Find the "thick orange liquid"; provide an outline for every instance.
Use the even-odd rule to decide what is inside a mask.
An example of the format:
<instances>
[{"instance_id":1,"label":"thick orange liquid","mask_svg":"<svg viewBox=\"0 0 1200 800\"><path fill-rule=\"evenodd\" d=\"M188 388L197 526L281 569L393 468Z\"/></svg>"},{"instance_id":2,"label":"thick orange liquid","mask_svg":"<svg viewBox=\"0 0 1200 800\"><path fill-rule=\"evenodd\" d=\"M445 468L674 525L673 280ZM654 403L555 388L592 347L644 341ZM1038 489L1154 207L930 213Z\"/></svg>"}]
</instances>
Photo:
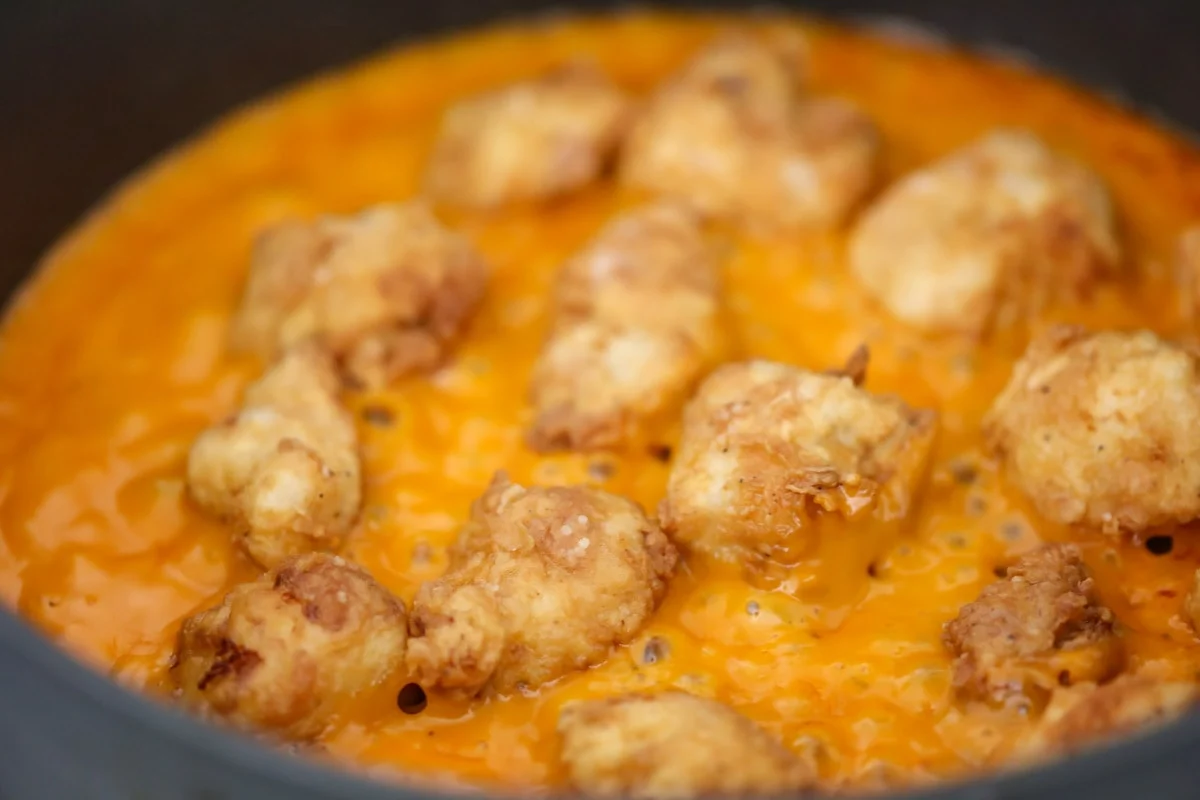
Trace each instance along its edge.
<instances>
[{"instance_id":1,"label":"thick orange liquid","mask_svg":"<svg viewBox=\"0 0 1200 800\"><path fill-rule=\"evenodd\" d=\"M285 216L347 211L415 194L440 111L456 98L532 75L572 55L590 54L625 87L646 92L731 19L637 13L602 19L516 25L397 51L243 110L138 176L60 243L7 314L0 350L0 596L76 654L133 686L159 692L180 619L256 573L220 527L189 504L183 482L185 455L196 433L237 406L240 390L262 365L227 358L223 341L256 230ZM1192 677L1200 666L1200 645L1178 615L1188 579L1200 562L1197 534L1179 532L1171 555L1155 557L1136 543L1050 527L1009 491L980 451L978 421L1010 370L1013 346L924 339L888 320L867 302L844 270L840 233L766 241L737 240L726 269L727 300L743 354L823 368L838 364L861 341L873 347L868 386L941 411L943 425L933 473L911 535L874 567L866 600L829 608L758 588L700 563L686 564L641 640L594 669L567 677L535 694L468 704L433 696L425 713L406 717L394 703L403 675L347 708L321 741L329 756L378 770L534 790L559 784L554 719L565 700L670 685L729 702L799 749L816 748L830 785L916 782L995 765L1031 726L1027 719L956 706L949 693L949 658L940 644L941 627L993 577L993 568L1042 539L1079 540L1107 601L1125 627L1132 662ZM522 482L599 482L654 509L664 490L668 467L642 451L614 457L536 456L522 445L527 378L545 328L548 290L558 265L630 198L605 182L558 203L453 217L490 258L495 270L489 295L450 367L376 393L348 398L354 410L385 405L396 417L390 428L361 421L368 489L364 515L348 552L406 600L444 567L444 548L496 468ZM1183 332L1170 281L1170 248L1181 227L1200 218L1200 157L1180 140L1094 97L1021 68L795 21L756 19L746 24L799 25L811 36L813 90L851 97L875 116L886 140L885 171L891 179L1001 124L1027 127L1096 168L1115 193L1130 256L1130 277L1065 316L1092 325ZM641 644L654 635L670 644L666 658L642 664ZM974 466L974 483L960 480L964 462ZM830 555L830 575L850 568Z\"/></svg>"}]
</instances>

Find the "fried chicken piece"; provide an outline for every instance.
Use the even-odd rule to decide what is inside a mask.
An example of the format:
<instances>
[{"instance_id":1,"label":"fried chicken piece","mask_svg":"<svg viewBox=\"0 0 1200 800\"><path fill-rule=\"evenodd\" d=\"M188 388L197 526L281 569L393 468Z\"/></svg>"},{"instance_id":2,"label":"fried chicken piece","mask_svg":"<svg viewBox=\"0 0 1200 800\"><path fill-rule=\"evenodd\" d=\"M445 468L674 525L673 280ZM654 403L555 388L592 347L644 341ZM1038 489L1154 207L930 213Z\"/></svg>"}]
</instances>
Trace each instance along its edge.
<instances>
[{"instance_id":1,"label":"fried chicken piece","mask_svg":"<svg viewBox=\"0 0 1200 800\"><path fill-rule=\"evenodd\" d=\"M674 413L705 371L719 361L724 343L719 317L718 259L693 213L672 205L654 205L628 212L607 225L591 243L562 268L557 289L554 327L536 364L531 383L531 398L536 416L528 437L532 447L543 452L561 449L590 450L620 446L669 413Z\"/></svg>"},{"instance_id":2,"label":"fried chicken piece","mask_svg":"<svg viewBox=\"0 0 1200 800\"><path fill-rule=\"evenodd\" d=\"M1088 332L1078 327L1056 326L1034 341L1015 367L1011 378L984 419L984 436L993 453L1003 460L1009 480L1028 496L1042 515L1055 523L1087 525L1107 532L1140 531L1164 524L1188 522L1200 516L1200 382L1195 351L1160 339L1151 332Z\"/></svg>"},{"instance_id":3,"label":"fried chicken piece","mask_svg":"<svg viewBox=\"0 0 1200 800\"><path fill-rule=\"evenodd\" d=\"M592 796L647 798L687 798L703 796L785 795L811 787L816 781L816 765L797 756L756 724L722 703L675 691L654 694L630 694L599 700L570 703L560 713L558 728L562 743L561 758L573 789Z\"/></svg>"},{"instance_id":4,"label":"fried chicken piece","mask_svg":"<svg viewBox=\"0 0 1200 800\"><path fill-rule=\"evenodd\" d=\"M228 344L235 352L253 353L268 361L276 356L281 348L280 333L288 316L302 304L312 288L318 268L327 257L332 244L321 220L311 224L293 220L285 220L259 233L254 243L250 267L240 304L231 322Z\"/></svg>"},{"instance_id":5,"label":"fried chicken piece","mask_svg":"<svg viewBox=\"0 0 1200 800\"><path fill-rule=\"evenodd\" d=\"M344 378L365 387L379 387L408 372L428 370L440 364L482 297L487 279L487 266L468 240L446 228L420 202L378 206L351 217L325 217L310 223L286 222L264 232L257 243L241 306L234 319L230 339L232 348L270 358L280 350L305 340L316 340L335 355Z\"/></svg>"},{"instance_id":6,"label":"fried chicken piece","mask_svg":"<svg viewBox=\"0 0 1200 800\"><path fill-rule=\"evenodd\" d=\"M1180 682L1163 682L1139 675L1122 675L1110 683L1100 686L1085 684L1056 689L1034 735L1024 749L1029 756L1036 758L1075 752L1104 739L1127 735L1168 723L1194 708L1200 700L1200 691L1195 684Z\"/></svg>"},{"instance_id":7,"label":"fried chicken piece","mask_svg":"<svg viewBox=\"0 0 1200 800\"><path fill-rule=\"evenodd\" d=\"M661 599L677 559L672 544L633 501L586 487L521 487L499 474L476 504L451 551L449 569L441 579L422 585L413 603L407 664L416 681L426 688L441 688L467 695L533 688L573 671L602 662L613 646L627 642L636 634Z\"/></svg>"},{"instance_id":8,"label":"fried chicken piece","mask_svg":"<svg viewBox=\"0 0 1200 800\"><path fill-rule=\"evenodd\" d=\"M261 378L247 388L240 412L202 433L191 447L187 467L187 486L192 497L202 509L233 524L241 546L263 567L272 568L289 556L311 551L337 549L357 518L361 502L361 466L354 420L338 400L339 382L329 357L316 347L304 346L290 351Z\"/></svg>"},{"instance_id":9,"label":"fried chicken piece","mask_svg":"<svg viewBox=\"0 0 1200 800\"><path fill-rule=\"evenodd\" d=\"M981 335L1019 323L1051 305L1085 299L1094 285L1115 273L1121 257L1110 200L1102 181L1086 168L1050 150L1042 141L1028 132L999 130L898 181L865 210L851 236L848 253L851 270L864 288L898 319L921 329Z\"/></svg>"},{"instance_id":10,"label":"fried chicken piece","mask_svg":"<svg viewBox=\"0 0 1200 800\"><path fill-rule=\"evenodd\" d=\"M509 202L545 199L566 193L597 179L611 160L629 121L630 101L600 70L590 63L572 63L537 78L468 99L451 107L445 114L427 174L426 190L434 199L459 205L486 208Z\"/></svg>"},{"instance_id":11,"label":"fried chicken piece","mask_svg":"<svg viewBox=\"0 0 1200 800\"><path fill-rule=\"evenodd\" d=\"M853 546L847 556L869 561L877 555L868 541L845 530L845 519L858 521L863 530L905 517L926 469L937 426L934 412L909 408L900 398L875 395L861 388L866 354L862 350L842 372L820 373L777 363L754 361L724 365L709 376L685 409L682 438L660 514L664 530L678 543L739 564L755 558L787 559L838 543L821 534L820 521L826 515L835 515L839 521L835 539Z\"/></svg>"},{"instance_id":12,"label":"fried chicken piece","mask_svg":"<svg viewBox=\"0 0 1200 800\"><path fill-rule=\"evenodd\" d=\"M803 47L796 41L761 41L744 34L730 34L712 43L661 88L632 127L623 152L621 174L624 182L695 206L705 214L734 220L745 227L764 232L837 225L873 185L880 146L875 126L867 116L851 103L837 99L804 97L799 87Z\"/></svg>"},{"instance_id":13,"label":"fried chicken piece","mask_svg":"<svg viewBox=\"0 0 1200 800\"><path fill-rule=\"evenodd\" d=\"M404 605L358 566L338 556L315 553L291 558L256 581L236 586L219 605L186 618L180 632L171 673L187 706L242 728L260 730L295 740L316 737L342 702L381 682L402 665L407 635Z\"/></svg>"},{"instance_id":14,"label":"fried chicken piece","mask_svg":"<svg viewBox=\"0 0 1200 800\"><path fill-rule=\"evenodd\" d=\"M1123 657L1121 644L1114 631L1114 614L1099 601L1090 573L1074 545L1046 545L1028 554L1007 570L1007 577L984 588L978 599L962 607L957 617L944 627L943 644L956 656L953 682L962 695L1001 705L1040 703L1054 687L1089 681L1103 681L1119 671Z\"/></svg>"}]
</instances>

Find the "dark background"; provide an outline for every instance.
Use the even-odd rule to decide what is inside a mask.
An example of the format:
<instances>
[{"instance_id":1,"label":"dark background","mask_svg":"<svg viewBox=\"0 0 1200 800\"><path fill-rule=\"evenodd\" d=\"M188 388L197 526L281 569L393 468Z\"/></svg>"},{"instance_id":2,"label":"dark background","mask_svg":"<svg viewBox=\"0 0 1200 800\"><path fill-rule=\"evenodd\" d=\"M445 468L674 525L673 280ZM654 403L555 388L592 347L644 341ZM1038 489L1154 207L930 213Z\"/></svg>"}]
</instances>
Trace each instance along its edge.
<instances>
[{"instance_id":1,"label":"dark background","mask_svg":"<svg viewBox=\"0 0 1200 800\"><path fill-rule=\"evenodd\" d=\"M491 19L550 8L596 6L591 2L546 3L527 0L425 0L419 3L373 0L0 0L0 281L22 273L53 238L125 174L233 106L322 67L344 62L392 42L453 27L461 20ZM853 7L856 13L939 18L940 26L967 43L1001 45L1033 53L1046 65L1200 131L1200 0L1144 0L1138 3L1097 0L1029 0L845 2L838 0L812 0L795 5L829 14ZM1180 35L1191 47L1164 46L1164 30ZM657 5L709 6L715 3L667 3Z\"/></svg>"}]
</instances>

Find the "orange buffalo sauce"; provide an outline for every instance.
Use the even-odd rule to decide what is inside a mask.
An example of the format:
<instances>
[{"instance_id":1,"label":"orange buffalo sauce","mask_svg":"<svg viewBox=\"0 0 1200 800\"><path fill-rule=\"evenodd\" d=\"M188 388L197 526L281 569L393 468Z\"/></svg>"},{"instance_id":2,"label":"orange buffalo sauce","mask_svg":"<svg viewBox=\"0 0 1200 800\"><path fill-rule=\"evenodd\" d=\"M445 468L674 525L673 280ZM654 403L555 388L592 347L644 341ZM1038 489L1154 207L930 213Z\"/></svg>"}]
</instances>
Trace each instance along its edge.
<instances>
[{"instance_id":1,"label":"orange buffalo sauce","mask_svg":"<svg viewBox=\"0 0 1200 800\"><path fill-rule=\"evenodd\" d=\"M415 194L441 109L462 96L532 75L572 55L592 55L621 85L646 92L731 19L638 13L608 18L518 25L402 49L241 111L129 182L56 248L8 312L0 348L0 596L74 653L130 685L167 693L166 669L179 621L256 572L232 547L226 531L189 504L183 481L186 453L197 432L235 408L242 388L262 365L227 358L223 340L257 230L284 217L346 212ZM940 629L1013 556L1044 540L1078 540L1106 601L1124 624L1132 664L1190 678L1200 669L1200 644L1178 616L1190 576L1200 562L1200 534L1179 531L1170 555L1154 556L1140 543L1056 528L1037 519L980 452L979 418L1005 380L1018 347L918 337L871 307L844 270L840 233L755 241L734 238L725 278L740 352L822 369L839 364L862 341L873 349L867 386L941 411L942 427L932 474L909 533L864 575L852 542L825 548L828 582L866 583L865 598L841 605L749 585L740 575L693 562L681 568L661 609L639 639L601 665L530 694L469 704L432 695L424 713L404 715L395 700L403 675L347 707L320 743L329 756L378 771L536 790L561 783L554 723L567 700L670 685L731 703L798 750L813 749L830 785L882 786L959 775L1000 762L1031 726L1025 718L955 705ZM518 482L595 482L654 508L663 495L668 467L648 449L615 456L537 456L522 445L527 379L546 327L548 292L557 266L630 198L606 182L550 205L450 217L487 253L495 270L489 295L452 363L436 374L348 398L360 421L367 478L366 508L349 553L405 600L445 567L445 547L495 469L506 468ZM1100 100L1019 67L792 20L757 18L747 25L799 25L810 35L813 89L855 99L876 118L883 132L889 180L999 125L1027 126L1103 175L1120 209L1131 269L1126 282L1101 289L1091 306L1062 315L1086 324L1184 334L1171 283L1170 252L1179 230L1200 218L1200 156L1178 139ZM658 444L671 446L677 432L663 431Z\"/></svg>"}]
</instances>

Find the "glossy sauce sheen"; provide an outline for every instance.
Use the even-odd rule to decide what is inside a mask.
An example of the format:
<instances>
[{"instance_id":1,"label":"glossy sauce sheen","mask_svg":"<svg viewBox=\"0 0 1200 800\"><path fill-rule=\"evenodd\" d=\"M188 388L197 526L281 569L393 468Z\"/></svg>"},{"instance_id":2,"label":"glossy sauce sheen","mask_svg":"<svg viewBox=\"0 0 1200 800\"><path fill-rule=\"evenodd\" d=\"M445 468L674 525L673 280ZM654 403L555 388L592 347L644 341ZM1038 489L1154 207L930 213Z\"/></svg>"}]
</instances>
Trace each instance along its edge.
<instances>
[{"instance_id":1,"label":"glossy sauce sheen","mask_svg":"<svg viewBox=\"0 0 1200 800\"><path fill-rule=\"evenodd\" d=\"M257 573L233 548L226 530L188 503L183 481L186 452L197 433L235 408L241 390L262 365L227 358L223 341L256 230L288 216L342 213L415 194L441 109L460 97L538 73L572 55L592 55L622 86L645 93L732 19L635 14L607 19L526 24L404 49L243 110L134 179L62 242L8 312L0 356L0 595L78 655L132 686L169 692L166 670L179 620ZM731 703L799 750L816 747L828 782L866 786L915 782L997 764L1031 725L1020 716L957 706L950 697L950 659L940 643L941 627L1011 558L1041 540L1078 540L1106 601L1124 624L1132 663L1191 678L1200 666L1200 645L1178 615L1190 576L1200 562L1200 539L1179 531L1170 555L1154 556L1141 543L1058 529L1035 518L980 453L979 419L1006 378L1019 345L923 339L873 309L844 269L840 233L751 242L731 235L725 294L741 352L821 369L838 364L862 341L873 348L867 388L892 392L943 414L935 464L910 535L873 567L866 599L841 608L762 589L695 561L681 568L662 607L638 640L595 669L569 676L534 694L469 704L431 694L425 711L407 716L396 707L403 674L347 707L320 743L328 756L377 771L531 789L561 784L554 722L566 700L672 685ZM489 295L452 363L432 377L408 378L387 391L349 396L364 438L366 507L349 553L405 600L445 568L445 548L496 468L523 482L596 482L654 509L664 492L668 466L643 447L622 456L535 456L523 444L528 373L546 330L548 293L557 267L617 209L636 200L606 182L555 204L448 217L476 240L495 268ZM1064 315L1093 326L1136 327L1183 334L1168 268L1175 235L1200 215L1200 160L1184 143L1103 101L1019 67L795 21L756 18L751 25L799 25L811 36L811 88L859 101L882 128L888 181L1000 125L1026 126L1098 170L1115 194L1134 278L1100 290L1091 306ZM833 548L823 571L846 574Z\"/></svg>"}]
</instances>

